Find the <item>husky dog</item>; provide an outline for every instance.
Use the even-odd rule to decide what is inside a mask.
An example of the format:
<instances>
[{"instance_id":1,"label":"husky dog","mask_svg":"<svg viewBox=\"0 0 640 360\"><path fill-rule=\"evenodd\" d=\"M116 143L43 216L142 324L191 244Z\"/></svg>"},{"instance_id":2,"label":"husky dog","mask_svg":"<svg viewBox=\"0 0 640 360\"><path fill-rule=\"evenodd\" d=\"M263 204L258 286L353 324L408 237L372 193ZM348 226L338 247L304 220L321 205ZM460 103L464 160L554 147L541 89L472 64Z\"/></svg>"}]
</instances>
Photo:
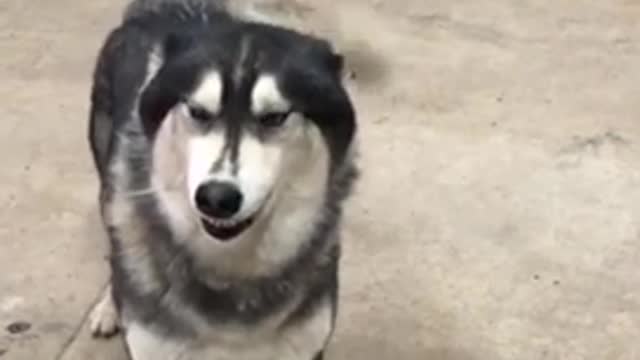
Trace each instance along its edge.
<instances>
[{"instance_id":1,"label":"husky dog","mask_svg":"<svg viewBox=\"0 0 640 360\"><path fill-rule=\"evenodd\" d=\"M100 52L94 73L89 130L90 145L101 184L100 199L102 219L110 240L112 281L91 315L91 327L95 336L109 336L121 328L130 357L135 360L321 360L334 328L338 298L339 228L342 206L356 177L353 155L356 130L355 112L348 94L341 82L343 60L326 41L279 26L253 21L233 13L222 0L136 0L126 9L122 24L110 33Z\"/></svg>"}]
</instances>

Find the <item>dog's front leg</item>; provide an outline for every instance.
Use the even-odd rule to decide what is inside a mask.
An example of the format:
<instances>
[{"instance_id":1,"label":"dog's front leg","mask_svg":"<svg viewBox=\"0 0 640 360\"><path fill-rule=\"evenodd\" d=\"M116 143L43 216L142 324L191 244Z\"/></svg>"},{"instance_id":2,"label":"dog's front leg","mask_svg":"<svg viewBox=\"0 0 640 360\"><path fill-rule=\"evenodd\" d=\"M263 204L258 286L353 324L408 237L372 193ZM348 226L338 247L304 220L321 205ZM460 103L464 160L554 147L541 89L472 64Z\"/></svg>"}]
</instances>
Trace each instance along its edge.
<instances>
[{"instance_id":1,"label":"dog's front leg","mask_svg":"<svg viewBox=\"0 0 640 360\"><path fill-rule=\"evenodd\" d=\"M111 283L109 283L103 292L100 299L91 311L89 318L89 323L90 329L94 337L108 338L116 334L119 329L119 318L112 294L112 290Z\"/></svg>"}]
</instances>

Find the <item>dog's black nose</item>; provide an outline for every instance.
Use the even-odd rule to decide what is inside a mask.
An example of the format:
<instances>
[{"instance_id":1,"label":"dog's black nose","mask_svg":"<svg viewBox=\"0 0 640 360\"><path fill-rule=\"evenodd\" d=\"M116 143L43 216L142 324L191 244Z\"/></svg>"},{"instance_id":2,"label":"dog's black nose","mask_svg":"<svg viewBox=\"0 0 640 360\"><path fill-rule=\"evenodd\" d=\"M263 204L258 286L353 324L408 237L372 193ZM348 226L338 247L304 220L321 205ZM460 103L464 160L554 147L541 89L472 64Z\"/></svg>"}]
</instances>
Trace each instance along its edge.
<instances>
[{"instance_id":1,"label":"dog's black nose","mask_svg":"<svg viewBox=\"0 0 640 360\"><path fill-rule=\"evenodd\" d=\"M234 185L223 182L209 182L199 186L196 192L195 199L196 206L204 214L213 218L224 219L230 218L240 210L243 198L242 194Z\"/></svg>"}]
</instances>

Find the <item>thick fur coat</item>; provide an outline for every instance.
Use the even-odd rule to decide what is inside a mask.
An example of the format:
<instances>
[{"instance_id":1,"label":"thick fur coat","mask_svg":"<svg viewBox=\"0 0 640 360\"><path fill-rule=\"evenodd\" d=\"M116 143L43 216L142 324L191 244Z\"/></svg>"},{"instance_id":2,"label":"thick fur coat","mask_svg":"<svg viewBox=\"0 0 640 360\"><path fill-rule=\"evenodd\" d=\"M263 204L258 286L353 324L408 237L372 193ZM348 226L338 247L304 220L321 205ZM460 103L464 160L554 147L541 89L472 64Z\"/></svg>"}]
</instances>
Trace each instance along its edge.
<instances>
[{"instance_id":1,"label":"thick fur coat","mask_svg":"<svg viewBox=\"0 0 640 360\"><path fill-rule=\"evenodd\" d=\"M127 8L122 24L111 32L101 50L95 67L89 130L90 143L101 185L100 199L103 221L111 243L112 284L93 314L93 332L98 335L110 335L118 325L122 330L132 359L176 359L319 360L333 332L338 298L339 230L343 202L349 194L356 175L352 153L356 131L355 112L341 81L342 59L327 42L281 27L254 22L229 11L224 1L190 0L137 0ZM220 219L210 216L199 195L210 184L223 184L237 193L238 203L231 218Z\"/></svg>"}]
</instances>

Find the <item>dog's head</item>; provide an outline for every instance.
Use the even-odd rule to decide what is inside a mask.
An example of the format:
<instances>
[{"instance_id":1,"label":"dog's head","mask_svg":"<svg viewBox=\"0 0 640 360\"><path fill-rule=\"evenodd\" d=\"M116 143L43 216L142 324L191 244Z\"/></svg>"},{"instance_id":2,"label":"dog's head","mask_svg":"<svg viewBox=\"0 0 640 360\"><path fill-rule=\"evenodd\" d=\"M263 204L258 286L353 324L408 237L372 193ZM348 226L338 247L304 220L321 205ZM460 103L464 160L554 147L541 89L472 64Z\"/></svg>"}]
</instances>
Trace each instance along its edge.
<instances>
[{"instance_id":1,"label":"dog's head","mask_svg":"<svg viewBox=\"0 0 640 360\"><path fill-rule=\"evenodd\" d=\"M325 41L269 25L231 23L223 28L202 27L168 35L158 52L149 59L149 79L141 95L139 109L145 132L153 145L153 184L163 195L169 216L179 229L191 232L195 229L215 243L229 245L240 241L253 231L278 231L264 224L276 221L281 232L270 235L291 238L311 228L323 210L332 175L348 158L349 149L356 129L354 111L348 96L341 83L342 60ZM271 243L271 247L285 246Z\"/></svg>"}]
</instances>

